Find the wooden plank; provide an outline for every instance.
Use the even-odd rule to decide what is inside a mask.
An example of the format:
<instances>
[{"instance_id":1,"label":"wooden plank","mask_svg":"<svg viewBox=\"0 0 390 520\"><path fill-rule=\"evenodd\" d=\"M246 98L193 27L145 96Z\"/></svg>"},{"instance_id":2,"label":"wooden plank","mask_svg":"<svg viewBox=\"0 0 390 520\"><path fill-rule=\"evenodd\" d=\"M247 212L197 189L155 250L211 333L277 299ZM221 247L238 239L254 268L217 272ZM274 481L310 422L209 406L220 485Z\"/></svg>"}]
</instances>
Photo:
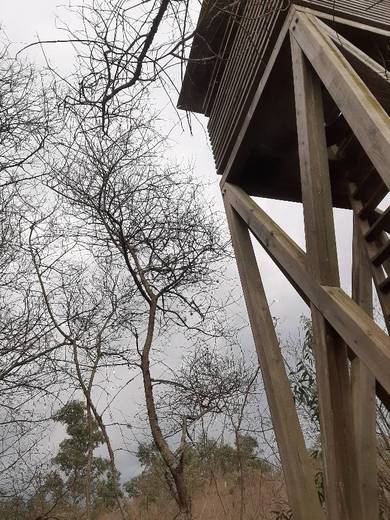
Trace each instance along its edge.
<instances>
[{"instance_id":1,"label":"wooden plank","mask_svg":"<svg viewBox=\"0 0 390 520\"><path fill-rule=\"evenodd\" d=\"M345 23L349 25L359 25L370 26L371 31L378 31L389 29L390 25L389 21L390 17L390 4L388 0L377 1L373 0L371 7L369 3L365 0L361 1L357 0L342 0L338 1L332 0L298 0L297 3L309 7L310 10L318 10L322 17L327 17L333 22L338 22Z\"/></svg>"},{"instance_id":2,"label":"wooden plank","mask_svg":"<svg viewBox=\"0 0 390 520\"><path fill-rule=\"evenodd\" d=\"M280 16L281 0L267 0L267 2L253 2L256 9L254 17L255 26L249 26L245 31L245 44L243 48L245 56L239 61L244 62L239 74L230 79L230 85L226 85L222 92L223 110L216 113L216 118L219 122L219 132L213 132L214 151L218 171L227 160L227 151L238 132L242 122L243 113L245 113L254 83L260 69L263 65L264 54L269 44L269 39L274 27L275 19ZM226 87L230 87L230 95L224 95Z\"/></svg>"},{"instance_id":3,"label":"wooden plank","mask_svg":"<svg viewBox=\"0 0 390 520\"><path fill-rule=\"evenodd\" d=\"M352 401L349 387L348 352L346 346L315 306L311 304L316 366L316 373L319 399L322 446L325 471L326 495L326 503L330 518L339 520L346 519L350 520L363 519L358 473L358 468L352 408ZM307 258L307 264L314 279L322 284L336 287L340 286L339 277L329 170L321 87L320 81L311 68L294 38L291 36L291 43L301 179Z\"/></svg>"},{"instance_id":4,"label":"wooden plank","mask_svg":"<svg viewBox=\"0 0 390 520\"><path fill-rule=\"evenodd\" d=\"M377 185L375 189L372 193L368 198L363 200L363 204L358 216L364 219L368 218L371 214L385 197L389 193L387 187L381 181L381 184Z\"/></svg>"},{"instance_id":5,"label":"wooden plank","mask_svg":"<svg viewBox=\"0 0 390 520\"><path fill-rule=\"evenodd\" d=\"M377 381L376 384L376 394L379 399L385 406L390 413L390 396Z\"/></svg>"},{"instance_id":6,"label":"wooden plank","mask_svg":"<svg viewBox=\"0 0 390 520\"><path fill-rule=\"evenodd\" d=\"M243 144L249 126L260 101L263 92L270 75L291 23L295 14L295 10L292 6L280 31L279 35L258 86L253 96L252 101L247 111L236 139L220 182L221 189L225 182L229 180L229 175L239 157L240 150Z\"/></svg>"},{"instance_id":7,"label":"wooden plank","mask_svg":"<svg viewBox=\"0 0 390 520\"><path fill-rule=\"evenodd\" d=\"M240 18L239 26L230 53L226 58L227 64L223 73L213 109L209 123L210 130L213 136L213 147L218 148L218 141L217 136L220 134L219 129L222 119L228 115L227 102L230 97L230 91L234 92L237 87L235 76L236 71L241 69L245 60L249 56L243 52L246 48L247 41L250 37L250 31L248 35L247 24L254 20L253 11L255 8L255 2L251 0L244 4L242 15ZM253 50L253 46L250 50L249 55ZM217 113L217 118L212 116ZM242 79L243 75L237 76Z\"/></svg>"},{"instance_id":8,"label":"wooden plank","mask_svg":"<svg viewBox=\"0 0 390 520\"><path fill-rule=\"evenodd\" d=\"M297 11L316 16L318 18L334 23L338 23L368 32L388 37L390 37L390 24L386 26L379 26L367 23L367 19L360 17L360 19L351 19L341 15L341 13L335 13L334 8L331 13L326 13L328 12L318 10L315 5L311 4L311 6L309 7L301 5L295 5Z\"/></svg>"},{"instance_id":9,"label":"wooden plank","mask_svg":"<svg viewBox=\"0 0 390 520\"><path fill-rule=\"evenodd\" d=\"M332 0L300 0L293 6L299 9L314 13L324 19L329 20L334 23L340 23L378 34L385 35L389 33L390 25L390 0L373 1L371 6L367 0L341 0L336 3ZM196 32L195 41L187 68L179 103L183 109L199 111L204 104L204 97L207 90L207 84L200 85L192 80L199 74L206 79L207 73L202 68L210 69L207 63L210 57L210 48L206 43L213 43L213 30L216 23L211 23L209 27L204 27L206 20L216 21L218 27L218 21L222 16L226 21L227 17L222 11L219 16L215 16L215 8L211 16L207 17L207 6L216 4L216 2L203 2L203 6ZM289 6L288 2L280 5L281 19L285 16ZM245 4L243 0L233 3L233 9L238 3ZM219 47L212 46L214 50Z\"/></svg>"},{"instance_id":10,"label":"wooden plank","mask_svg":"<svg viewBox=\"0 0 390 520\"><path fill-rule=\"evenodd\" d=\"M374 265L374 266L378 267L386 261L390 256L390 240L387 240L383 246L379 249L377 253L373 256L372 261Z\"/></svg>"},{"instance_id":11,"label":"wooden plank","mask_svg":"<svg viewBox=\"0 0 390 520\"><path fill-rule=\"evenodd\" d=\"M371 168L373 169L369 169L363 177L357 181L357 186L353 194L353 198L357 200L361 200L365 203L373 198L377 200L378 196L378 192L386 194L382 196L384 197L388 192L387 187L383 183L382 179L377 175L375 169Z\"/></svg>"},{"instance_id":12,"label":"wooden plank","mask_svg":"<svg viewBox=\"0 0 390 520\"><path fill-rule=\"evenodd\" d=\"M390 118L370 91L326 33L322 30L316 21L315 17L298 12L291 26L292 34L337 105L381 177L386 185L390 190Z\"/></svg>"},{"instance_id":13,"label":"wooden plank","mask_svg":"<svg viewBox=\"0 0 390 520\"><path fill-rule=\"evenodd\" d=\"M220 81L230 52L237 32L238 21L240 17L242 8L242 2L237 2L235 6L232 6L231 12L227 18L225 33L220 45L219 54L218 58L216 61L212 75L210 77L210 81L203 104L203 111L206 116L209 116L217 94Z\"/></svg>"},{"instance_id":14,"label":"wooden plank","mask_svg":"<svg viewBox=\"0 0 390 520\"><path fill-rule=\"evenodd\" d=\"M230 202L260 243L293 285L305 296L307 301L311 301L351 349L365 364L374 375L385 393L390 394L390 338L342 289L335 287L329 287L322 285L314 279L308 268L306 255L298 245L239 187L225 183L224 188L229 197Z\"/></svg>"},{"instance_id":15,"label":"wooden plank","mask_svg":"<svg viewBox=\"0 0 390 520\"><path fill-rule=\"evenodd\" d=\"M253 87L247 89L242 83L241 77L229 78L228 84L220 85L219 94L220 99L223 101L221 107L212 114L209 122L210 126L210 136L217 167L219 173L223 173L225 167L228 161L246 114L255 90ZM275 13L270 16L267 25L259 26L257 31L253 34L253 38L259 34L263 34L263 41L259 44L258 57L251 57L251 66L250 71L245 65L243 77L247 78L246 83L252 86L254 76L259 78L254 82L257 83L261 78L257 76L256 70L263 68L258 66L264 60L261 56L263 47L267 47L267 41L274 38L276 26L280 26L285 16L282 8L279 12L275 8ZM225 94L227 85L235 95L227 98ZM374 92L382 92L380 83ZM340 21L350 24L350 20L342 19ZM213 128L218 122L218 129ZM248 57L250 52L245 52Z\"/></svg>"},{"instance_id":16,"label":"wooden plank","mask_svg":"<svg viewBox=\"0 0 390 520\"><path fill-rule=\"evenodd\" d=\"M221 152L224 142L228 137L231 129L231 125L234 124L234 109L238 106L242 104L241 98L245 89L245 83L253 78L248 72L248 67L256 63L257 49L257 40L260 32L255 30L257 23L257 14L258 6L254 0L247 1L245 14L242 18L239 31L241 39L236 41L235 45L238 50L233 59L229 59L228 65L230 69L231 74L225 78L223 83L221 83L219 95L220 105L211 115L209 123L212 129L214 154L217 168L218 168L222 158Z\"/></svg>"},{"instance_id":17,"label":"wooden plank","mask_svg":"<svg viewBox=\"0 0 390 520\"><path fill-rule=\"evenodd\" d=\"M385 264L384 266L386 270L383 269L381 265L377 266L373 261L370 261L370 266L373 279L377 289L378 295L387 329L390 330L390 295L382 292L380 289L382 283L384 283L387 277L387 271L390 271L389 266ZM375 242L365 242L366 250L369 256L370 260L374 259L378 252L384 246L388 239L383 234L382 233ZM348 183L351 205L355 214L360 215L363 205L361 201L353 199L352 193L354 192L356 187L353 183ZM359 218L358 222L360 231L363 236L367 234L370 228L370 224L369 221L363 218Z\"/></svg>"},{"instance_id":18,"label":"wooden plank","mask_svg":"<svg viewBox=\"0 0 390 520\"><path fill-rule=\"evenodd\" d=\"M319 80L312 72L295 40L291 38L295 101L300 165L300 169L305 227L306 247L313 275L323 284L339 286L339 279L337 253L334 228L330 181L321 88Z\"/></svg>"},{"instance_id":19,"label":"wooden plank","mask_svg":"<svg viewBox=\"0 0 390 520\"><path fill-rule=\"evenodd\" d=\"M220 84L216 92L212 110L210 115L209 124L209 129L212 136L213 134L213 146L215 146L215 137L217 134L218 118L214 118L212 114L216 113L221 114L223 100L226 95L225 85L229 85L231 82L230 78L235 64L240 63L239 56L243 43L243 34L241 21L243 17L245 18L247 6L244 6L239 21L237 19L234 23L238 26L231 46L228 54L225 55L225 65L220 80Z\"/></svg>"},{"instance_id":20,"label":"wooden plank","mask_svg":"<svg viewBox=\"0 0 390 520\"><path fill-rule=\"evenodd\" d=\"M374 519L379 517L378 497L376 434L376 406L375 397L376 391L375 387L376 383L375 378L360 359L356 357L351 360L351 384L355 430L357 450L360 491L363 503L364 519ZM361 234L359 224L359 218L354 214L353 229L352 275L352 299L372 318L373 306L372 281L370 267L364 240Z\"/></svg>"},{"instance_id":21,"label":"wooden plank","mask_svg":"<svg viewBox=\"0 0 390 520\"><path fill-rule=\"evenodd\" d=\"M229 198L224 196L225 208L234 250L246 304L264 383L282 463L285 474L289 500L295 518L302 520L324 519L325 517L319 501L315 485L315 474L312 462L309 457L305 445L279 344L277 338L247 226L230 205Z\"/></svg>"},{"instance_id":22,"label":"wooden plank","mask_svg":"<svg viewBox=\"0 0 390 520\"><path fill-rule=\"evenodd\" d=\"M262 9L260 15L264 23L258 27L261 38L258 43L256 61L249 64L250 65L246 70L246 75L250 80L242 91L240 101L235 103L233 112L228 125L230 124L230 131L226 133L222 148L220 152L220 161L218 167L219 173L226 164L229 158L229 153L234 146L235 140L246 114L247 109L256 90L259 79L259 75L265 67L264 59L269 46L272 45L275 32L275 28L280 18L285 16L282 7L281 0L274 0L270 6L260 2L259 5Z\"/></svg>"},{"instance_id":23,"label":"wooden plank","mask_svg":"<svg viewBox=\"0 0 390 520\"><path fill-rule=\"evenodd\" d=\"M366 240L371 241L377 238L384 230L388 230L390 225L390 206L382 213L378 214L375 211L376 219L368 230L365 235Z\"/></svg>"},{"instance_id":24,"label":"wooden plank","mask_svg":"<svg viewBox=\"0 0 390 520\"><path fill-rule=\"evenodd\" d=\"M317 17L316 21L321 28L341 50L351 56L353 56L367 68L370 70L382 80L388 81L388 71L381 65L353 44L347 39L343 37L340 33L336 31L319 19Z\"/></svg>"}]
</instances>

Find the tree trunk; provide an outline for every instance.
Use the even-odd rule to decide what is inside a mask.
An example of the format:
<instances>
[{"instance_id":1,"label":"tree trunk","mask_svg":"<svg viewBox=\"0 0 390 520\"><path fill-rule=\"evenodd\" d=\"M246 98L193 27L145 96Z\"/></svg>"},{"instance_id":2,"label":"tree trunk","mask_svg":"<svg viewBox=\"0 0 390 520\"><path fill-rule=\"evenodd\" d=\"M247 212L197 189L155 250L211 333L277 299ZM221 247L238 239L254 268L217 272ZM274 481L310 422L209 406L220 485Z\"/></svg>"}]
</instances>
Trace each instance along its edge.
<instances>
[{"instance_id":1,"label":"tree trunk","mask_svg":"<svg viewBox=\"0 0 390 520\"><path fill-rule=\"evenodd\" d=\"M74 343L73 352L77 375L79 382L87 403L87 410L92 413L96 421L103 436L106 447L109 455L110 467L114 483L115 497L122 519L123 520L128 520L128 516L125 510L120 497L120 488L118 480L114 453L108 433L102 417L99 413L92 399L92 386L97 364L94 367L87 387L81 373L77 350L78 346Z\"/></svg>"},{"instance_id":2,"label":"tree trunk","mask_svg":"<svg viewBox=\"0 0 390 520\"><path fill-rule=\"evenodd\" d=\"M236 449L238 457L239 471L240 498L240 507L239 520L243 520L244 516L245 504L245 499L244 476L244 472L242 456L241 445L239 434L238 430L236 428L235 433L235 437Z\"/></svg>"},{"instance_id":3,"label":"tree trunk","mask_svg":"<svg viewBox=\"0 0 390 520\"><path fill-rule=\"evenodd\" d=\"M157 300L151 299L150 306L147 335L145 341L141 357L141 364L143 379L145 398L149 422L153 438L157 448L169 470L175 484L176 492L175 499L179 509L179 518L185 520L192 520L192 515L191 498L188 492L182 468L180 462L171 450L162 433L158 420L154 398L152 380L150 372L150 362L149 357L153 339L155 324L157 305Z\"/></svg>"},{"instance_id":4,"label":"tree trunk","mask_svg":"<svg viewBox=\"0 0 390 520\"><path fill-rule=\"evenodd\" d=\"M91 438L92 424L91 409L87 400L87 411L88 433L88 452L87 469L85 487L86 509L87 516L87 520L91 520L91 490L92 468L92 460L93 452Z\"/></svg>"}]
</instances>

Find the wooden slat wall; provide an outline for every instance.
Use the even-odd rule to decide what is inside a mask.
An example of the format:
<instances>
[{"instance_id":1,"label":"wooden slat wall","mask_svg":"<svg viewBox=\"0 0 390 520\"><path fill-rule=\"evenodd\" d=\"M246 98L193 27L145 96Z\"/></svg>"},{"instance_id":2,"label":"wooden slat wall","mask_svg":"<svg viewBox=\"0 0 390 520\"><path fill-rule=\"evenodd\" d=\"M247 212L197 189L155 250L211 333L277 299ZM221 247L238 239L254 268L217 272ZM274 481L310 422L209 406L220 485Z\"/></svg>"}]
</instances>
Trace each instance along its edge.
<instances>
[{"instance_id":1,"label":"wooden slat wall","mask_svg":"<svg viewBox=\"0 0 390 520\"><path fill-rule=\"evenodd\" d=\"M228 59L236 34L240 17L243 9L243 4L237 3L231 17L228 18L226 26L225 35L220 46L219 53L220 59L216 60L208 89L203 106L203 111L206 116L209 116L210 109L217 93L220 81L221 80L226 63L228 63Z\"/></svg>"},{"instance_id":2,"label":"wooden slat wall","mask_svg":"<svg viewBox=\"0 0 390 520\"><path fill-rule=\"evenodd\" d=\"M219 84L219 88L214 99L210 114L208 127L217 170L221 170L240 127L240 123L250 100L254 85L261 76L261 72L266 64L266 51L270 49L271 31L277 37L277 31L273 31L277 19L283 20L285 16L285 11L281 10L283 6L283 0L247 0L240 22L239 27Z\"/></svg>"},{"instance_id":3,"label":"wooden slat wall","mask_svg":"<svg viewBox=\"0 0 390 520\"><path fill-rule=\"evenodd\" d=\"M223 60L216 66L215 71L206 100L205 112L209 115L208 130L218 173L222 174L250 103L255 90L259 82L289 7L284 0L246 0L239 21L232 19L230 28L236 24L234 41L229 43L229 54L222 52ZM376 25L390 26L390 0L341 0L299 0L294 3L340 16ZM232 34L231 30L225 34Z\"/></svg>"}]
</instances>

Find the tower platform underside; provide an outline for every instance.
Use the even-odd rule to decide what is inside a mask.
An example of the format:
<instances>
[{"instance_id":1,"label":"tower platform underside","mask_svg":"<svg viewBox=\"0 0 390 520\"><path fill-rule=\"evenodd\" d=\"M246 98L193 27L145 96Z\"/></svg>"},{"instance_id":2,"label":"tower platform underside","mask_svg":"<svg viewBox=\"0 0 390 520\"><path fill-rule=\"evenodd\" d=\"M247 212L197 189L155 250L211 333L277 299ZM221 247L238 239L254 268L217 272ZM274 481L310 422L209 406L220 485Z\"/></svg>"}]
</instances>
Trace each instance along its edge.
<instances>
[{"instance_id":1,"label":"tower platform underside","mask_svg":"<svg viewBox=\"0 0 390 520\"><path fill-rule=\"evenodd\" d=\"M218 174L225 180L240 186L250 195L298 202L302 202L292 67L288 27L294 12L313 13L331 28L369 56L378 62L386 55L390 34L390 0L381 2L370 9L370 2L364 7L357 8L355 2L301 2L287 7L278 0L266 2L251 0L232 17L213 16L215 27L208 27L201 15L199 26L202 33L199 42L195 39L178 104L179 108L203 113L209 117L208 128ZM336 207L351 208L344 173L351 168L372 169L372 165L331 96L323 87L323 97L333 203ZM366 84L386 111L390 114L390 97L387 79L379 77L339 46L359 75L363 74ZM204 9L218 9L218 2L206 2ZM214 37L205 45L208 30Z\"/></svg>"}]
</instances>

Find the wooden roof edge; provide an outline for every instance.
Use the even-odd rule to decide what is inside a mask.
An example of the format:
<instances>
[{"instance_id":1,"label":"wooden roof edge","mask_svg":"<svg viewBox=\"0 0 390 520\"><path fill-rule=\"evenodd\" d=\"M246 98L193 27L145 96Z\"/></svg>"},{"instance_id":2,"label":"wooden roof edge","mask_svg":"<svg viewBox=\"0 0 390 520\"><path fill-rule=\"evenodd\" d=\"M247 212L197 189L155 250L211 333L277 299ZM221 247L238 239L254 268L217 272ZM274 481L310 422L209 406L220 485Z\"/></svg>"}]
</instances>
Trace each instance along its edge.
<instances>
[{"instance_id":1,"label":"wooden roof edge","mask_svg":"<svg viewBox=\"0 0 390 520\"><path fill-rule=\"evenodd\" d=\"M222 8L226 6L226 0L203 0L195 33L177 105L179 109L200 113L205 113L205 101L210 84L212 80L215 62L218 58L218 53L221 46L230 15L228 11Z\"/></svg>"},{"instance_id":2,"label":"wooden roof edge","mask_svg":"<svg viewBox=\"0 0 390 520\"><path fill-rule=\"evenodd\" d=\"M219 51L226 35L225 31L231 14L226 9L226 0L203 0L197 25L177 105L179 109L205 114L207 110L206 101L210 86L214 79L214 72L215 63L219 56ZM332 9L320 0L292 0L291 4L315 11L323 17L332 16L332 21L344 23L348 20L350 24L359 28L359 24L364 24L365 28L370 28L379 33L383 31L388 32L390 28L390 15L387 21L385 14L390 13L390 1L386 0L377 19L365 19L365 13L348 12L349 0L345 2L345 9ZM238 0L242 5L244 0Z\"/></svg>"}]
</instances>

